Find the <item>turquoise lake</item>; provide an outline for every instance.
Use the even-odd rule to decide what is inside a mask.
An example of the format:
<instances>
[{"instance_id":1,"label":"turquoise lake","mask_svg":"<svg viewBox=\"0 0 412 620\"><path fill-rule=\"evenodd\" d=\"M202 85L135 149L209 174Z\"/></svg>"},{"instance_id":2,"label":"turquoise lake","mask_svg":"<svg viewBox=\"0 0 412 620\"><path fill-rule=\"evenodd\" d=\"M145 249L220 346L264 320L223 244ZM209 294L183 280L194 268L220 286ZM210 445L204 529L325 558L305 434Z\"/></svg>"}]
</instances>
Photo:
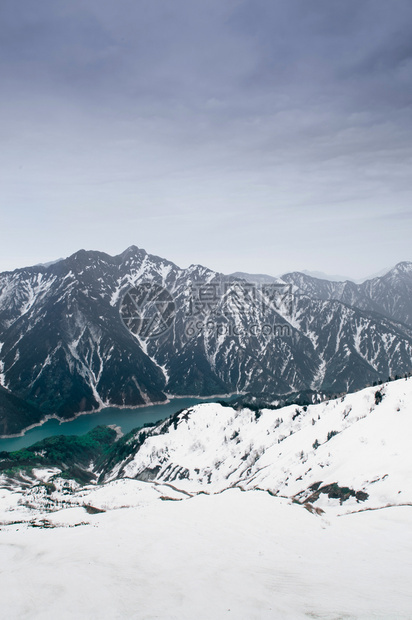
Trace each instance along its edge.
<instances>
[{"instance_id":1,"label":"turquoise lake","mask_svg":"<svg viewBox=\"0 0 412 620\"><path fill-rule=\"evenodd\" d=\"M42 425L29 430L21 437L0 439L0 451L12 451L21 449L48 437L56 435L82 435L99 425L118 425L124 434L135 428L143 426L146 422L156 422L164 419L182 409L201 403L222 400L227 401L231 398L220 398L202 399L185 397L185 398L172 398L169 403L132 409L106 408L91 414L82 415L71 421L61 422L55 419L49 420Z\"/></svg>"}]
</instances>

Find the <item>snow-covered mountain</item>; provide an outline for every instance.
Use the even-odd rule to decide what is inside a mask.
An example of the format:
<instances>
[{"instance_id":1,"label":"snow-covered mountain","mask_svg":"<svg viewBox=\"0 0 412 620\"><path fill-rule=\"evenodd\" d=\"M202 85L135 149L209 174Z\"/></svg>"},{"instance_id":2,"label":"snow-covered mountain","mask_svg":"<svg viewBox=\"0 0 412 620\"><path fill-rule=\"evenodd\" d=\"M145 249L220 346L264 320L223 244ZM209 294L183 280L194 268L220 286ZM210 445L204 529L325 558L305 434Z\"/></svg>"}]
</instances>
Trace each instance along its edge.
<instances>
[{"instance_id":1,"label":"snow-covered mountain","mask_svg":"<svg viewBox=\"0 0 412 620\"><path fill-rule=\"evenodd\" d=\"M266 285L250 283L214 272L196 264L184 269L133 246L115 258L100 252L82 250L48 267L38 266L0 274L0 385L44 416L53 415L66 419L79 412L94 410L105 405L132 406L165 401L168 395L193 395L206 396L239 392L284 394L312 388L334 393L359 388L392 375L402 375L411 369L412 349L412 325L408 324L410 297L408 264L400 264L394 273L365 285L363 296L342 294L305 289L302 283L310 281L307 276L297 279L293 274L283 279L291 284L271 283L279 294L275 303L267 295ZM121 318L122 300L129 288L144 283L163 287L174 301L174 319L169 329L156 339L133 335ZM27 426L26 416L10 415L4 407L0 423L0 434L15 432Z\"/></svg>"},{"instance_id":2,"label":"snow-covered mountain","mask_svg":"<svg viewBox=\"0 0 412 620\"><path fill-rule=\"evenodd\" d=\"M298 272L289 273L282 276L283 280L293 284L303 293L311 297L326 300L334 299L339 300L351 306L378 313L396 321L412 326L412 262L403 261L387 271L381 276L366 280L359 284L353 282L349 280L343 282L320 279Z\"/></svg>"}]
</instances>

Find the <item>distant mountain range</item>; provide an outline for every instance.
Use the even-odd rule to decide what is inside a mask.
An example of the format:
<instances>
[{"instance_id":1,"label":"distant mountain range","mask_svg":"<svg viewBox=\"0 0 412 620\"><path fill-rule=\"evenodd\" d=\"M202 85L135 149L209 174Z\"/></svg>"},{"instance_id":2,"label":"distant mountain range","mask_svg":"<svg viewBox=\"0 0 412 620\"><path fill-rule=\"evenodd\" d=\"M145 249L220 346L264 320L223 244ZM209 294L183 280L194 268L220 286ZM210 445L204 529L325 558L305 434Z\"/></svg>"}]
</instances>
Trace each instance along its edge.
<instances>
[{"instance_id":1,"label":"distant mountain range","mask_svg":"<svg viewBox=\"0 0 412 620\"><path fill-rule=\"evenodd\" d=\"M255 284L277 283L282 282L282 279L278 277L267 275L269 274L253 274L242 272L235 272L229 275L232 277L242 279L248 282L257 283Z\"/></svg>"},{"instance_id":2,"label":"distant mountain range","mask_svg":"<svg viewBox=\"0 0 412 620\"><path fill-rule=\"evenodd\" d=\"M408 372L412 365L412 263L400 263L386 274L358 285L352 282L329 282L296 272L268 281L246 279L242 274L226 276L195 264L183 270L171 262L133 246L114 258L102 252L82 250L49 266L34 266L0 274L0 392L0 434L13 434L53 414L65 420L82 411L92 411L104 406L135 406L166 401L168 395L208 396L247 392L253 394L286 394L309 389L337 393L360 388L389 376Z\"/></svg>"},{"instance_id":3,"label":"distant mountain range","mask_svg":"<svg viewBox=\"0 0 412 620\"><path fill-rule=\"evenodd\" d=\"M337 282L341 282L350 281L358 284L386 274L392 269L392 267L383 269L369 276L357 279L346 276L335 274L334 275L319 271L302 270L298 272L314 278ZM244 272L236 272L230 275L240 277L255 282L266 282L277 281L281 279L281 276L278 277L266 274L252 274Z\"/></svg>"},{"instance_id":4,"label":"distant mountain range","mask_svg":"<svg viewBox=\"0 0 412 620\"><path fill-rule=\"evenodd\" d=\"M383 275L363 282L359 284L350 281L340 282L335 282L319 279L297 272L288 273L282 276L283 280L292 284L301 292L311 297L326 300L335 299L351 306L377 313L405 324L410 328L412 324L412 262L401 262Z\"/></svg>"}]
</instances>

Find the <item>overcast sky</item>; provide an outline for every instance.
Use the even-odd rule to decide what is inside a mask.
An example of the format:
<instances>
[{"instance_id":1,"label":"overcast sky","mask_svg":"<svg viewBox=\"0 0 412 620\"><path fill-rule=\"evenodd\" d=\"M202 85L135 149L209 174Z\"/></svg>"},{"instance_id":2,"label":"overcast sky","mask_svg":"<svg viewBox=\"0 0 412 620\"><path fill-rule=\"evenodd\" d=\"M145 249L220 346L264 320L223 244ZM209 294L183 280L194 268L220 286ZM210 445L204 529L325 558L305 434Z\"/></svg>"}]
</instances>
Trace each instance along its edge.
<instances>
[{"instance_id":1,"label":"overcast sky","mask_svg":"<svg viewBox=\"0 0 412 620\"><path fill-rule=\"evenodd\" d=\"M0 249L0 269L10 269L68 255L81 248L118 253L133 244L185 266L199 262L222 272L243 271L277 274L301 268L361 277L402 260L412 260L412 2L408 0L75 0L2 0L0 4Z\"/></svg>"}]
</instances>

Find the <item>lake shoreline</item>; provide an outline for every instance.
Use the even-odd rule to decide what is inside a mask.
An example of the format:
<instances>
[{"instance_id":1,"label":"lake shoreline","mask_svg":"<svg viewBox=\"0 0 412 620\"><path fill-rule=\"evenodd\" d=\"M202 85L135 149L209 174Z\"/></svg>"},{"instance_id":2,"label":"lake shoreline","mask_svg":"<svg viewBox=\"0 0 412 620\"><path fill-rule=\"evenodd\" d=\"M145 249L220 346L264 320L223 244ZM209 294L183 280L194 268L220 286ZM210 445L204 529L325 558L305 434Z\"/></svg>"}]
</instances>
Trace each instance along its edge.
<instances>
[{"instance_id":1,"label":"lake shoreline","mask_svg":"<svg viewBox=\"0 0 412 620\"><path fill-rule=\"evenodd\" d=\"M167 394L166 400L153 402L137 405L113 405L104 403L95 409L76 413L70 418L61 418L55 414L48 414L42 420L37 423L24 428L20 433L9 435L0 435L0 440L7 439L11 439L23 437L32 429L41 427L47 422L54 419L59 421L59 424L64 424L74 421L80 417L80 416L96 414L107 409L126 410L133 410L142 409L154 406L159 406L166 405L175 400L184 399L194 399L205 400L221 398L230 398L233 396L242 395L241 391L227 394L217 394L208 396L190 395L179 395Z\"/></svg>"},{"instance_id":2,"label":"lake shoreline","mask_svg":"<svg viewBox=\"0 0 412 620\"><path fill-rule=\"evenodd\" d=\"M54 419L60 422L58 424L63 424L72 422L82 416L96 414L107 409L137 409L152 406L157 406L170 403L169 398L167 400L140 405L130 406L118 406L102 405L95 409L76 413L70 418L61 418L55 414L49 414L37 423L24 428L20 433L11 435L0 435L0 440L5 439L10 439L23 437L32 429L41 427L47 422Z\"/></svg>"}]
</instances>

